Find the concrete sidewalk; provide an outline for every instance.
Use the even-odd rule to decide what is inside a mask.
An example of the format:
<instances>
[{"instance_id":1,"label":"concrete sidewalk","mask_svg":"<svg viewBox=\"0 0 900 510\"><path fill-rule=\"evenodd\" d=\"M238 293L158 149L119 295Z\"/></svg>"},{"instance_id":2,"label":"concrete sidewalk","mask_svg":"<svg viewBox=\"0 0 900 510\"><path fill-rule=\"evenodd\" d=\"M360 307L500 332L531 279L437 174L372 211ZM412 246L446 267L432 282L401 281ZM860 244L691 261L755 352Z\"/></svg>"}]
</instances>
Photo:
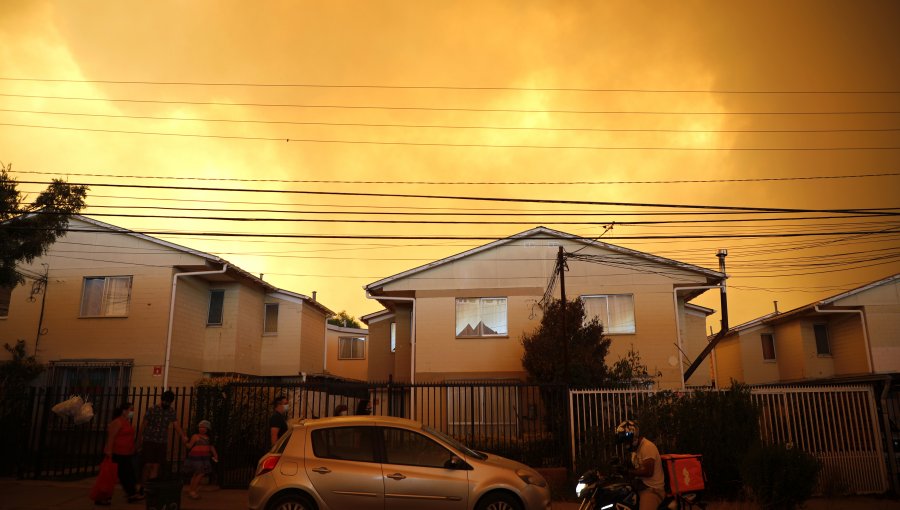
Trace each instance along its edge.
<instances>
[{"instance_id":1,"label":"concrete sidewalk","mask_svg":"<svg viewBox=\"0 0 900 510\"><path fill-rule=\"evenodd\" d=\"M121 489L117 485L112 506L106 507L95 507L88 497L95 478L76 481L26 481L0 478L0 510L43 510L47 509L76 510L108 509L115 510L140 510L146 508L145 502L128 504ZM228 490L210 486L203 486L200 491L201 499L195 500L188 498L185 491L182 497L182 510L247 510L247 490ZM804 508L808 510L900 510L900 500L874 497L853 497L828 499L818 498L808 501ZM708 510L759 510L758 505L750 502L712 502L707 506ZM577 510L579 504L572 502L553 502L553 510Z\"/></svg>"}]
</instances>

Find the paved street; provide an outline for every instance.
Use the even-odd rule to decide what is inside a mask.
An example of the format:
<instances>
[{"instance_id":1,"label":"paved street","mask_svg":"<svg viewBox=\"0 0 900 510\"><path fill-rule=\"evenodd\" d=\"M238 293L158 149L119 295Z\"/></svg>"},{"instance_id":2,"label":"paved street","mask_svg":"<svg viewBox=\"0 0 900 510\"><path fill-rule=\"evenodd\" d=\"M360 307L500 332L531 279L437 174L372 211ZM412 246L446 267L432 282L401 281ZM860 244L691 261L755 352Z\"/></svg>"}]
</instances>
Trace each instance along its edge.
<instances>
[{"instance_id":1,"label":"paved street","mask_svg":"<svg viewBox=\"0 0 900 510\"><path fill-rule=\"evenodd\" d=\"M70 482L42 481L23 481L12 479L0 479L0 510L36 510L40 509L77 510L90 510L95 508L88 497L94 478ZM183 495L181 508L185 510L247 510L247 492L243 490L222 490L212 487L202 487L200 500L192 500ZM857 498L815 499L806 503L806 510L900 510L900 500L893 499L855 497ZM707 506L711 510L758 510L758 506L748 502L717 502ZM128 504L118 486L112 507L95 507L114 510L145 509L144 503L136 504ZM578 504L570 502L554 502L553 506L554 510L577 510Z\"/></svg>"}]
</instances>

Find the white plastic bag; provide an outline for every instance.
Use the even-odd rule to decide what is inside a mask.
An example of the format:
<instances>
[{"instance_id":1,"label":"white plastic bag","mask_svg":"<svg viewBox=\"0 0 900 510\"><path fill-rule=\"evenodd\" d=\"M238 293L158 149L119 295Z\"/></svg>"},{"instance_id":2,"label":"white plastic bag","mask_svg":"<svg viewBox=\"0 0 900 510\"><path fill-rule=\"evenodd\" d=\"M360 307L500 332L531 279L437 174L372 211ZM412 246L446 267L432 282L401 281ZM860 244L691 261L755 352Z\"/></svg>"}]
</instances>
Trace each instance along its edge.
<instances>
[{"instance_id":1,"label":"white plastic bag","mask_svg":"<svg viewBox=\"0 0 900 510\"><path fill-rule=\"evenodd\" d=\"M94 415L92 403L88 402L83 404L80 408L78 412L74 417L74 424L79 425L88 422L92 419Z\"/></svg>"},{"instance_id":2,"label":"white plastic bag","mask_svg":"<svg viewBox=\"0 0 900 510\"><path fill-rule=\"evenodd\" d=\"M51 409L54 413L64 417L69 416L77 416L81 409L84 403L83 399L79 396L71 396L70 398L53 406ZM90 414L93 414L92 409Z\"/></svg>"}]
</instances>

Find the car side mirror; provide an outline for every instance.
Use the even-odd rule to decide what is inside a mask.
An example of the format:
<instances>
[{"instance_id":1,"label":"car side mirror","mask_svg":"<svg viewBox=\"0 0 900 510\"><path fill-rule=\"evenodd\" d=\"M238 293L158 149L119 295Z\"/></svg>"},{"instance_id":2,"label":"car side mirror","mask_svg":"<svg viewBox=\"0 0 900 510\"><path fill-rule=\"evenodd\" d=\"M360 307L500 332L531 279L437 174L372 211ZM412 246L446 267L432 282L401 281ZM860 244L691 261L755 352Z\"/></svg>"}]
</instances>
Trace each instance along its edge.
<instances>
[{"instance_id":1,"label":"car side mirror","mask_svg":"<svg viewBox=\"0 0 900 510\"><path fill-rule=\"evenodd\" d=\"M449 459L445 462L444 467L451 470L468 470L472 468L465 461L458 457L454 455Z\"/></svg>"}]
</instances>

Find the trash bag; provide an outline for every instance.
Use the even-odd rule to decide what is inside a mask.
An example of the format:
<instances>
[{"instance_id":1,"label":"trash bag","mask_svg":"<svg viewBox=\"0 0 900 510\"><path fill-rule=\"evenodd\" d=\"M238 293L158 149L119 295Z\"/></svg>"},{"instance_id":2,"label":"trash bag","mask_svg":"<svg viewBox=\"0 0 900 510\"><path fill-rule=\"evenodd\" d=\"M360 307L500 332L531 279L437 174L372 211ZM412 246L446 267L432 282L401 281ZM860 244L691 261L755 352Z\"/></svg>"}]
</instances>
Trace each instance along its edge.
<instances>
[{"instance_id":1,"label":"trash bag","mask_svg":"<svg viewBox=\"0 0 900 510\"><path fill-rule=\"evenodd\" d=\"M69 416L77 416L77 415L84 403L83 399L79 396L71 396L70 398L53 406L51 409L54 413L64 417Z\"/></svg>"},{"instance_id":2,"label":"trash bag","mask_svg":"<svg viewBox=\"0 0 900 510\"><path fill-rule=\"evenodd\" d=\"M110 457L105 457L100 466L100 472L93 486L89 496L91 500L96 501L108 500L112 497L115 485L118 481L117 464L112 461Z\"/></svg>"},{"instance_id":3,"label":"trash bag","mask_svg":"<svg viewBox=\"0 0 900 510\"><path fill-rule=\"evenodd\" d=\"M94 415L92 403L88 402L83 404L80 408L78 412L74 416L74 424L79 425L91 421Z\"/></svg>"}]
</instances>

